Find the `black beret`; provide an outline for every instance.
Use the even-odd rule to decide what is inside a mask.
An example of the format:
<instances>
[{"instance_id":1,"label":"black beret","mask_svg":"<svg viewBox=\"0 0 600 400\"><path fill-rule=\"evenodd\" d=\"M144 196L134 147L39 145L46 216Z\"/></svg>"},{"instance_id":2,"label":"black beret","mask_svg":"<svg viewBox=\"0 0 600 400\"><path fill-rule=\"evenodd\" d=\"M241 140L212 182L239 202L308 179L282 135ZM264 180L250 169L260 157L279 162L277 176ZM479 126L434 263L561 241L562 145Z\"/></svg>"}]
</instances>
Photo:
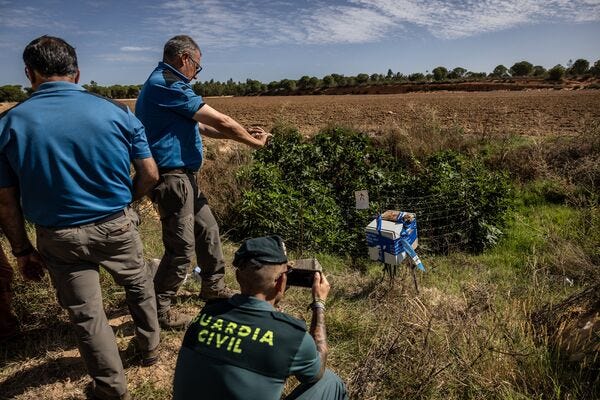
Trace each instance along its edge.
<instances>
[{"instance_id":1,"label":"black beret","mask_svg":"<svg viewBox=\"0 0 600 400\"><path fill-rule=\"evenodd\" d=\"M281 237L274 235L273 236L254 238L246 240L236 252L234 257L233 264L235 267L239 268L250 262L256 265L269 264L283 264L288 262L285 245Z\"/></svg>"}]
</instances>

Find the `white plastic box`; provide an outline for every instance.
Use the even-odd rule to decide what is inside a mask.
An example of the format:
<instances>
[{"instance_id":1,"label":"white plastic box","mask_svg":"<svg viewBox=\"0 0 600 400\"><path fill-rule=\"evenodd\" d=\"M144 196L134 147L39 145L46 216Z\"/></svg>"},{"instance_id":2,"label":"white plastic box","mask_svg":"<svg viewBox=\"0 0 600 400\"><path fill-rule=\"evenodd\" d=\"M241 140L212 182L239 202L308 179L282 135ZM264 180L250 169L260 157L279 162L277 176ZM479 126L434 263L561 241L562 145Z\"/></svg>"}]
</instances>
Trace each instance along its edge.
<instances>
[{"instance_id":1,"label":"white plastic box","mask_svg":"<svg viewBox=\"0 0 600 400\"><path fill-rule=\"evenodd\" d=\"M410 223L396 222L385 220L381 220L381 228L379 232L377 228L378 220L376 217L366 228L368 251L370 259L392 265L398 265L408 256L403 249L401 242L402 239L407 241L413 249L417 249L418 243L416 223L416 219Z\"/></svg>"}]
</instances>

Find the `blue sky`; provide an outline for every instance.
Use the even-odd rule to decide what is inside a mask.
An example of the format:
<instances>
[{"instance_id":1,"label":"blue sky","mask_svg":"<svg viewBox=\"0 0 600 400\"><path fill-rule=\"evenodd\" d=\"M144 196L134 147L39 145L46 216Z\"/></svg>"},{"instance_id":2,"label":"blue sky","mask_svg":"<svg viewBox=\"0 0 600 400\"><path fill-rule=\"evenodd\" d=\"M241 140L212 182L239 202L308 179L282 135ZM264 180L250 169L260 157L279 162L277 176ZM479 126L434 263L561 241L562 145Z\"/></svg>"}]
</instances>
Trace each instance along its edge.
<instances>
[{"instance_id":1,"label":"blue sky","mask_svg":"<svg viewBox=\"0 0 600 400\"><path fill-rule=\"evenodd\" d=\"M48 0L22 1L0 0L0 84L28 84L23 72L22 51L29 41L44 34L62 37L77 48L82 84L94 80L103 85L143 83L162 55L162 46L169 37L184 33L194 37L203 51L201 80L227 80L244 81L248 78L268 82L285 78L296 79L303 75L322 77L330 73L353 75L360 73L386 73L388 68L401 73L424 72L440 65L450 68L461 66L469 70L490 72L497 64L511 65L523 59L548 67L560 63L565 65L569 59L585 58L592 62L600 58L600 0L480 0L445 1L435 0L365 0L327 1L305 0L245 1L187 0L158 1L96 0L62 1Z\"/></svg>"}]
</instances>

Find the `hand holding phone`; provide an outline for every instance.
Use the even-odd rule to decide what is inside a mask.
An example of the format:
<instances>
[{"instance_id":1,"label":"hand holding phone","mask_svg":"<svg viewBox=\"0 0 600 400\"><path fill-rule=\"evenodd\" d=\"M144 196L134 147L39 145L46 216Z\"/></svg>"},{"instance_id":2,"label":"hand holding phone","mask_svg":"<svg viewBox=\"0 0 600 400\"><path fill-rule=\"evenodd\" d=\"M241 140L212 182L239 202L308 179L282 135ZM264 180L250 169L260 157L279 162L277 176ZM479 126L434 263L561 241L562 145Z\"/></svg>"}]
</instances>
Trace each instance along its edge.
<instances>
[{"instance_id":1,"label":"hand holding phone","mask_svg":"<svg viewBox=\"0 0 600 400\"><path fill-rule=\"evenodd\" d=\"M322 272L322 267L316 258L309 259L303 259L292 261L292 271L289 272L287 276L287 286L294 286L310 288L313 287L314 276L316 272Z\"/></svg>"}]
</instances>

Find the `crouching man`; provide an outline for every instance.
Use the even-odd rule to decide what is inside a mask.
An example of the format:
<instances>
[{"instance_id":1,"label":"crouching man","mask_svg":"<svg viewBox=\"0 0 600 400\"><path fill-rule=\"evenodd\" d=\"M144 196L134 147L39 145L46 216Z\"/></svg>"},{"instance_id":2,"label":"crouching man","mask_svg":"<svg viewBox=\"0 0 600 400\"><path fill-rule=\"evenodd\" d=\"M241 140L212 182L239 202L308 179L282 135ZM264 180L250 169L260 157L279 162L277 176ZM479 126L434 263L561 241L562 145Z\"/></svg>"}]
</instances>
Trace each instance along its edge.
<instances>
[{"instance_id":1,"label":"crouching man","mask_svg":"<svg viewBox=\"0 0 600 400\"><path fill-rule=\"evenodd\" d=\"M325 303L330 287L324 275L319 272L315 273L312 289L312 320L309 335L303 322L278 311L274 307L283 298L290 269L282 240L277 236L250 239L245 241L235 254L233 263L236 268L236 277L241 289L241 294L235 295L230 299L209 302L192 322L187 331L177 361L174 380L174 400L203 398L210 399L230 399L259 400L280 399L287 377L295 375L301 383L286 399L347 399L345 387L341 379L325 367L328 351L324 318L325 312Z\"/></svg>"}]
</instances>

